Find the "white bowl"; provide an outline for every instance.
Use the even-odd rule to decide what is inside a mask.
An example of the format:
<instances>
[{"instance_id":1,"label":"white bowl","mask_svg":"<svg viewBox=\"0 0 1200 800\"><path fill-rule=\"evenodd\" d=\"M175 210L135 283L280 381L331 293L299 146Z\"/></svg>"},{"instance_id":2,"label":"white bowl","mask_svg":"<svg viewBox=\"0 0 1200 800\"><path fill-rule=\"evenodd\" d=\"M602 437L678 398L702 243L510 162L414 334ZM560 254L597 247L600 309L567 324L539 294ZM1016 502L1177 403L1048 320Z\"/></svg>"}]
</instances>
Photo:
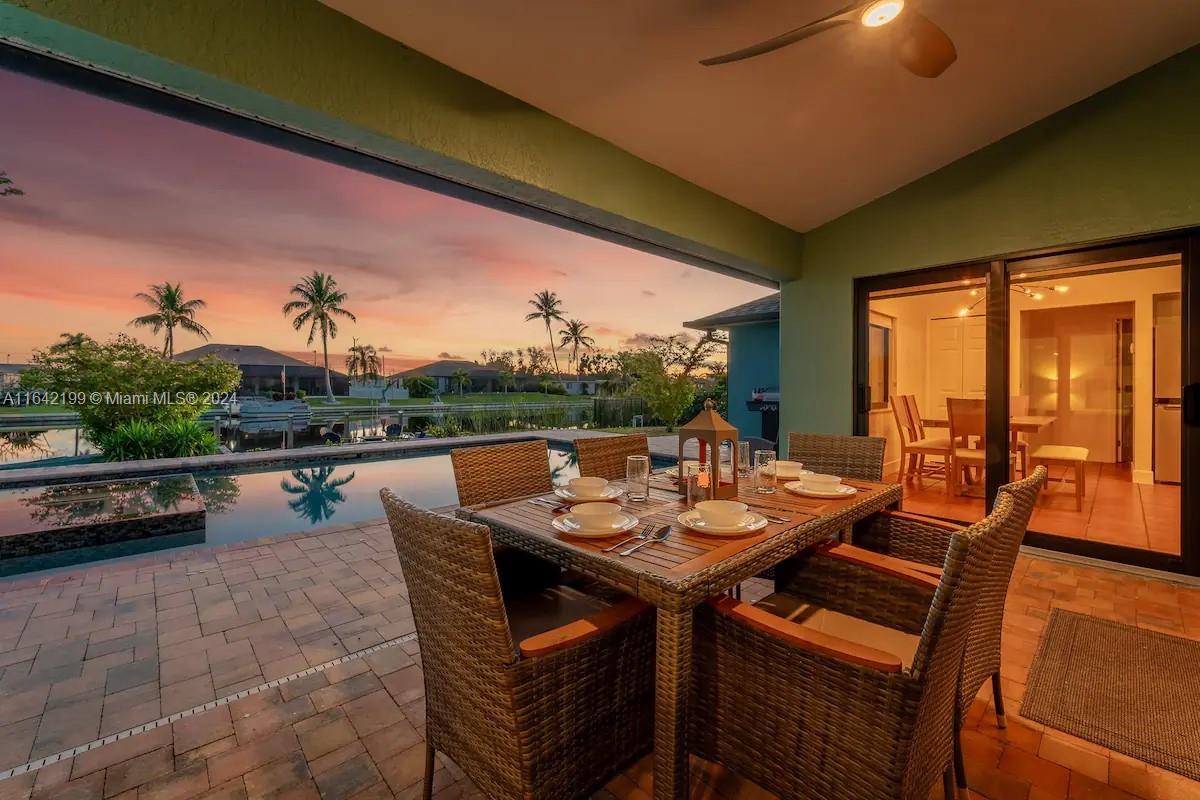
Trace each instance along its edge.
<instances>
[{"instance_id":1,"label":"white bowl","mask_svg":"<svg viewBox=\"0 0 1200 800\"><path fill-rule=\"evenodd\" d=\"M731 527L739 525L745 518L749 508L745 503L723 500L709 500L696 503L695 509L706 524L718 527Z\"/></svg>"},{"instance_id":2,"label":"white bowl","mask_svg":"<svg viewBox=\"0 0 1200 800\"><path fill-rule=\"evenodd\" d=\"M606 502L590 502L576 505L571 508L571 513L584 530L600 530L612 528L618 520L621 509L619 504Z\"/></svg>"},{"instance_id":3,"label":"white bowl","mask_svg":"<svg viewBox=\"0 0 1200 800\"><path fill-rule=\"evenodd\" d=\"M823 474L810 474L802 477L800 482L803 488L811 491L824 492L830 492L837 491L842 482L841 477L835 475Z\"/></svg>"},{"instance_id":4,"label":"white bowl","mask_svg":"<svg viewBox=\"0 0 1200 800\"><path fill-rule=\"evenodd\" d=\"M777 476L781 478L796 478L800 477L803 467L802 462L786 460L777 460L775 463Z\"/></svg>"},{"instance_id":5,"label":"white bowl","mask_svg":"<svg viewBox=\"0 0 1200 800\"><path fill-rule=\"evenodd\" d=\"M567 482L572 493L578 497L600 497L604 496L604 491L610 482L606 479L598 477L581 477L571 479Z\"/></svg>"}]
</instances>

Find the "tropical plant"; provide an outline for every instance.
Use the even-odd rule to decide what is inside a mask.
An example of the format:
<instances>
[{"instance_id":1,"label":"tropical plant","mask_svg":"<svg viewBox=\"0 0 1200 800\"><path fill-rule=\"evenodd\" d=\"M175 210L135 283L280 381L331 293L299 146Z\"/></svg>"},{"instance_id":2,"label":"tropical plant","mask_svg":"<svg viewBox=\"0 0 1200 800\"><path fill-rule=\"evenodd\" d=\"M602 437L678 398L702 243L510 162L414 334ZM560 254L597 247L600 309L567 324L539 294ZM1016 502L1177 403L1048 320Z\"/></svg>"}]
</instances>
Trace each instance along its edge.
<instances>
[{"instance_id":1,"label":"tropical plant","mask_svg":"<svg viewBox=\"0 0 1200 800\"><path fill-rule=\"evenodd\" d=\"M668 369L678 367L684 376L690 376L698 369L706 364L711 357L728 345L728 335L721 330L708 330L695 339L686 333L651 337L649 349L659 355Z\"/></svg>"},{"instance_id":2,"label":"tropical plant","mask_svg":"<svg viewBox=\"0 0 1200 800\"><path fill-rule=\"evenodd\" d=\"M14 184L12 180L5 171L0 170L0 197L7 196L17 196L24 195L24 192Z\"/></svg>"},{"instance_id":3,"label":"tropical plant","mask_svg":"<svg viewBox=\"0 0 1200 800\"><path fill-rule=\"evenodd\" d=\"M381 361L376 348L369 344L359 345L355 338L346 358L347 373L351 379L360 377L365 381L375 381L380 377Z\"/></svg>"},{"instance_id":4,"label":"tropical plant","mask_svg":"<svg viewBox=\"0 0 1200 800\"><path fill-rule=\"evenodd\" d=\"M294 329L300 332L307 324L309 328L307 343L311 345L319 332L322 344L325 378L326 402L336 402L332 390L328 352L328 340L337 337L338 330L336 316L356 321L355 315L341 306L347 300L347 294L339 289L336 280L330 275L315 271L290 288L290 293L300 299L290 301L283 306L284 316L296 315L291 319Z\"/></svg>"},{"instance_id":5,"label":"tropical plant","mask_svg":"<svg viewBox=\"0 0 1200 800\"><path fill-rule=\"evenodd\" d=\"M100 445L102 437L123 423L134 419L160 424L176 420L195 420L210 406L207 397L233 391L242 379L237 366L211 356L188 363L165 359L154 349L123 334L104 344L88 339L71 348L53 352L49 349L35 352L31 367L22 373L22 382L27 388L58 392L70 400L66 405L79 414L81 426L86 438Z\"/></svg>"},{"instance_id":6,"label":"tropical plant","mask_svg":"<svg viewBox=\"0 0 1200 800\"><path fill-rule=\"evenodd\" d=\"M174 331L176 327L197 335L207 341L210 337L210 332L202 325L195 320L195 312L206 307L206 303L203 299L184 300L183 292L180 283L172 284L166 282L150 285L148 293L140 292L134 296L153 308L153 312L133 319L129 324L134 327L150 327L154 335L165 329L165 337L163 355L168 358L172 358L174 354Z\"/></svg>"},{"instance_id":7,"label":"tropical plant","mask_svg":"<svg viewBox=\"0 0 1200 800\"><path fill-rule=\"evenodd\" d=\"M465 388L471 387L471 378L468 371L460 368L454 371L450 377L451 385L457 389L459 395L462 396Z\"/></svg>"},{"instance_id":8,"label":"tropical plant","mask_svg":"<svg viewBox=\"0 0 1200 800\"><path fill-rule=\"evenodd\" d=\"M566 323L566 327L560 331L560 346L565 348L570 347L569 366L573 369L579 358L579 352L581 347L585 352L594 348L595 344L594 338L586 334L589 326L576 319L571 319Z\"/></svg>"},{"instance_id":9,"label":"tropical plant","mask_svg":"<svg viewBox=\"0 0 1200 800\"><path fill-rule=\"evenodd\" d=\"M552 357L556 374L560 374L556 353L555 342L551 325L552 321L565 322L563 315L565 313L561 308L561 302L556 293L544 289L536 294L533 300L528 301L536 310L526 315L525 321L541 320L544 324L550 342Z\"/></svg>"},{"instance_id":10,"label":"tropical plant","mask_svg":"<svg viewBox=\"0 0 1200 800\"><path fill-rule=\"evenodd\" d=\"M434 395L436 388L436 382L433 378L423 375L413 375L402 379L402 386L408 391L410 398L428 398Z\"/></svg>"},{"instance_id":11,"label":"tropical plant","mask_svg":"<svg viewBox=\"0 0 1200 800\"><path fill-rule=\"evenodd\" d=\"M502 367L498 371L497 378L497 382L503 392L507 394L510 388L515 388L516 381L514 373L510 368Z\"/></svg>"},{"instance_id":12,"label":"tropical plant","mask_svg":"<svg viewBox=\"0 0 1200 800\"><path fill-rule=\"evenodd\" d=\"M90 337L81 332L71 333L65 332L59 335L59 340L48 347L50 353L61 353L80 346L84 343L93 341Z\"/></svg>"},{"instance_id":13,"label":"tropical plant","mask_svg":"<svg viewBox=\"0 0 1200 800\"><path fill-rule=\"evenodd\" d=\"M335 468L328 466L304 470L293 470L291 474L294 483L283 477L280 482L280 487L284 492L296 496L288 502L288 507L310 523L315 523L330 519L336 513L336 506L346 501L346 496L340 489L355 478L354 471L340 478L334 478Z\"/></svg>"},{"instance_id":14,"label":"tropical plant","mask_svg":"<svg viewBox=\"0 0 1200 800\"><path fill-rule=\"evenodd\" d=\"M158 422L142 419L130 419L120 424L100 437L97 443L108 461L122 461L174 457L187 457L212 454L218 451L218 441L213 431L193 420L173 420L165 422Z\"/></svg>"},{"instance_id":15,"label":"tropical plant","mask_svg":"<svg viewBox=\"0 0 1200 800\"><path fill-rule=\"evenodd\" d=\"M641 351L630 358L630 368L635 377L630 392L643 398L651 414L663 422L669 433L693 400L695 388L690 378L686 375L669 373L661 355L650 351Z\"/></svg>"}]
</instances>

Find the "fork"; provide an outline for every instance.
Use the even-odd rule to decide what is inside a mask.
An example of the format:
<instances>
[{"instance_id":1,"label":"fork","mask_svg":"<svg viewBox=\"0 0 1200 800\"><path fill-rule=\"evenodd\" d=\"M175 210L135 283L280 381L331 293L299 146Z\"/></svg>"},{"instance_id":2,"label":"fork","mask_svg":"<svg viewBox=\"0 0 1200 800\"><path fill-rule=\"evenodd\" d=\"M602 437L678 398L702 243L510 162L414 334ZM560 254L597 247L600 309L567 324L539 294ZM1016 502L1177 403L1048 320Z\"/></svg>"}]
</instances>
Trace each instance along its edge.
<instances>
[{"instance_id":1,"label":"fork","mask_svg":"<svg viewBox=\"0 0 1200 800\"><path fill-rule=\"evenodd\" d=\"M647 538L652 527L653 527L653 522L646 524L642 530L636 534L609 547L603 549L602 552L610 552L620 547L636 540Z\"/></svg>"}]
</instances>

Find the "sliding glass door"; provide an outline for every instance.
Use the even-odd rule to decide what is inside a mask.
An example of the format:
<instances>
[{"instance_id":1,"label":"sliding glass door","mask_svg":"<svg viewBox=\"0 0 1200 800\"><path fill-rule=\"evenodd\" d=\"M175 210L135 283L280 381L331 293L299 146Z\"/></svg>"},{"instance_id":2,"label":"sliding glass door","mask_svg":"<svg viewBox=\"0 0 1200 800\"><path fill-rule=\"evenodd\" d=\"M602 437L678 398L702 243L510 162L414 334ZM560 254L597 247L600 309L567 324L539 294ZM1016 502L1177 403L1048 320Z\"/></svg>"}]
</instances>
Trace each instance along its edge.
<instances>
[{"instance_id":1,"label":"sliding glass door","mask_svg":"<svg viewBox=\"0 0 1200 800\"><path fill-rule=\"evenodd\" d=\"M1051 478L1031 521L1027 544L1115 561L1177 571L1199 573L1196 502L1188 500L1188 482L1200 466L1200 348L1196 348L1194 259L1196 239L1185 236L1069 250L857 281L857 432L888 437L888 474L905 486L905 510L962 522L980 519L1002 484L1045 464Z\"/></svg>"}]
</instances>

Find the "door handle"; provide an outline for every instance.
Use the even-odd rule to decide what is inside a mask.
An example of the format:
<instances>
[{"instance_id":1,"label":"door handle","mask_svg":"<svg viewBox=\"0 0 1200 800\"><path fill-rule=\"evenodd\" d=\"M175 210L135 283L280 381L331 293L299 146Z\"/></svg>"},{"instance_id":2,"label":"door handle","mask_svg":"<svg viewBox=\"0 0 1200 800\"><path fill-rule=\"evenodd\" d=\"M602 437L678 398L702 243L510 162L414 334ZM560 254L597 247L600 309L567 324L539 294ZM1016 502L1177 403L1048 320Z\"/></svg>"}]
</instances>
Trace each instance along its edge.
<instances>
[{"instance_id":1,"label":"door handle","mask_svg":"<svg viewBox=\"0 0 1200 800\"><path fill-rule=\"evenodd\" d=\"M1183 419L1186 424L1192 426L1200 426L1200 383L1192 383L1184 387L1182 402L1183 410Z\"/></svg>"}]
</instances>

